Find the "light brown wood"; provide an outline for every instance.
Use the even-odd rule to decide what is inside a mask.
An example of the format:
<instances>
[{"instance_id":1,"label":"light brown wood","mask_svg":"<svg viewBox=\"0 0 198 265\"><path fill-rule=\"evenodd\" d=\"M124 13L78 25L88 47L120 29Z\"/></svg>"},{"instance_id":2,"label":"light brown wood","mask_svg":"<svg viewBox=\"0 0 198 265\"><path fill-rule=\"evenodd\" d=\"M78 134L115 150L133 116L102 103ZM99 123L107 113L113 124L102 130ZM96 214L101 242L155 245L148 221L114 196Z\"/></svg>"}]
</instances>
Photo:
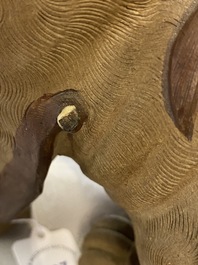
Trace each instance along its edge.
<instances>
[{"instance_id":1,"label":"light brown wood","mask_svg":"<svg viewBox=\"0 0 198 265\"><path fill-rule=\"evenodd\" d=\"M1 174L12 161L15 148L21 146L16 137L17 131L23 124L26 111L32 101L35 105L45 93L51 93L52 103L54 94L74 88L81 97L81 107L86 110L87 119L79 131L65 138L64 146L68 148L64 153L69 154L78 162L83 170L90 178L103 185L113 199L123 206L130 215L135 231L136 245L141 265L193 265L198 263L197 250L198 239L197 232L198 184L197 180L198 168L198 120L193 119L194 127L191 142L175 125L168 92L170 83L168 82L170 56L174 42L188 19L196 10L198 3L193 0L125 0L90 0L14 0L0 0L0 152L0 187L6 186L7 190L0 194L0 204L10 210L0 211L1 218L10 219L14 212L29 202L20 200L14 206L12 198L17 197L17 184L12 197L12 189L5 185L7 179L13 184L11 175ZM50 115L47 110L52 110L52 125L56 127L54 120L54 110L50 104L45 104L34 111L38 126L41 122L42 110ZM26 178L18 175L17 183L25 183ZM24 199L29 197L30 187L24 190ZM31 148L23 153L24 158L26 153L35 154L35 149ZM23 172L29 172L26 164L22 163ZM33 128L30 134L33 140L35 135Z\"/></svg>"},{"instance_id":2,"label":"light brown wood","mask_svg":"<svg viewBox=\"0 0 198 265\"><path fill-rule=\"evenodd\" d=\"M102 219L97 221L93 226L90 232L86 237L82 249L82 255L79 261L79 265L90 264L103 264L108 265L112 264L117 265L131 265L130 260L131 252L135 249L133 240L132 235L132 229L128 219L124 217L117 216L106 216ZM137 257L133 256L133 265L137 265Z\"/></svg>"}]
</instances>

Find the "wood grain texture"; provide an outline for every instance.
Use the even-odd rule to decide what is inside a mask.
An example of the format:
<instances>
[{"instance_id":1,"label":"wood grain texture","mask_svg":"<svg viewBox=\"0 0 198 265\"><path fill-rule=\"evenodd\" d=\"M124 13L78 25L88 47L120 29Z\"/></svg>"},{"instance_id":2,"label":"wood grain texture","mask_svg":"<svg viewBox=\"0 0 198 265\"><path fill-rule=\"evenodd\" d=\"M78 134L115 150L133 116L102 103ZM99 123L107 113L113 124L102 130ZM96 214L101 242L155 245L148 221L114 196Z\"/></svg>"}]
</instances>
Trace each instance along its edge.
<instances>
[{"instance_id":1,"label":"wood grain texture","mask_svg":"<svg viewBox=\"0 0 198 265\"><path fill-rule=\"evenodd\" d=\"M176 265L181 264L194 265L198 262L194 258L196 251L197 237L187 236L196 234L195 221L198 204L196 195L198 191L197 183L198 165L198 121L194 119L194 130L191 142L177 128L165 109L163 92L165 63L167 62L167 50L178 34L181 27L195 11L197 0L144 0L140 1L124 0L75 0L1 0L0 9L0 109L0 171L2 172L12 160L16 144L16 134L22 123L28 106L46 93L54 94L73 88L81 94L84 103L87 107L88 118L85 124L76 134L69 137L69 143L60 144L67 150L61 150L73 157L89 177L103 185L109 194L128 211L134 225L138 252L141 265L167 265L167 258L177 244L177 251L188 245L189 256L172 256L171 262ZM19 193L22 182L15 188L13 198L10 192L0 192L1 203L17 198L21 202ZM191 227L183 232L178 224L173 230L168 228L170 214L171 224L185 221L185 226ZM8 218L15 213L19 206L13 203L8 212ZM181 214L190 209L183 219L176 212L179 206ZM24 162L24 172L36 172L35 168L29 170ZM153 230L157 236L151 241L149 235ZM31 154L36 154L32 147L25 151ZM26 188L28 201L33 197ZM0 183L3 189L6 178L2 178ZM39 121L39 112L34 112ZM6 211L2 208L2 218ZM8 185L5 191L9 191ZM165 226L166 232L162 231ZM166 213L167 217L162 218Z\"/></svg>"},{"instance_id":2,"label":"wood grain texture","mask_svg":"<svg viewBox=\"0 0 198 265\"><path fill-rule=\"evenodd\" d=\"M122 265L120 264L130 265L130 257L134 248L134 243L131 238L131 234L132 230L131 225L128 220L124 217L114 216L110 216L106 215L103 219L99 219L93 226L90 232L86 237L82 249L82 255L79 261L79 265L90 264L98 264L109 265ZM137 256L136 259L133 255L133 265L139 264L137 262Z\"/></svg>"},{"instance_id":3,"label":"wood grain texture","mask_svg":"<svg viewBox=\"0 0 198 265\"><path fill-rule=\"evenodd\" d=\"M169 94L173 113L176 125L186 137L190 140L193 134L195 120L197 115L198 95L198 9L190 18L185 24L177 37L170 56L170 89Z\"/></svg>"},{"instance_id":4,"label":"wood grain texture","mask_svg":"<svg viewBox=\"0 0 198 265\"><path fill-rule=\"evenodd\" d=\"M27 110L21 124L17 130L15 140L15 147L13 153L13 158L10 163L8 163L0 174L0 222L4 223L15 217L19 211L20 211L30 204L42 191L44 181L50 164L52 159L53 151L53 146L56 136L61 130L58 125L56 119L63 108L70 104L75 104L77 110L81 118L81 124L85 121L87 116L86 113L82 107L82 102L80 96L76 90L67 90L54 95L50 94L43 96L32 103Z\"/></svg>"}]
</instances>

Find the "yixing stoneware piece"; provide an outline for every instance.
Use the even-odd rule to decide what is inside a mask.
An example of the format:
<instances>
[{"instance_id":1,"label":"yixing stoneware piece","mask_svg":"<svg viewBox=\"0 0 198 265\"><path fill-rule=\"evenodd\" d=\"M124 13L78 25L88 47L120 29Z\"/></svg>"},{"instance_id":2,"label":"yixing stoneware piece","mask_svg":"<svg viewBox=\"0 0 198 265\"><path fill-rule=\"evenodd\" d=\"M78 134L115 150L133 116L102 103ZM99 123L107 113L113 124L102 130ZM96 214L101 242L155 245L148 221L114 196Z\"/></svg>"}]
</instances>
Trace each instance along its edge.
<instances>
[{"instance_id":1,"label":"yixing stoneware piece","mask_svg":"<svg viewBox=\"0 0 198 265\"><path fill-rule=\"evenodd\" d=\"M140 265L193 265L198 263L198 124L197 116L198 85L198 0L192 0L53 0L0 0L0 179L0 223L6 223L14 217L41 193L44 180L55 148L56 153L63 153L70 156L79 163L84 173L92 179L103 185L111 197L125 209L130 217L134 230L136 247ZM118 259L112 259L103 251L96 257L90 249L85 247L85 258L80 261L106 265L123 263ZM99 238L97 242L102 242L97 228L89 237ZM126 255L128 255L129 240L124 238L126 245ZM136 264L132 257L127 263ZM124 249L115 246L118 252Z\"/></svg>"}]
</instances>

